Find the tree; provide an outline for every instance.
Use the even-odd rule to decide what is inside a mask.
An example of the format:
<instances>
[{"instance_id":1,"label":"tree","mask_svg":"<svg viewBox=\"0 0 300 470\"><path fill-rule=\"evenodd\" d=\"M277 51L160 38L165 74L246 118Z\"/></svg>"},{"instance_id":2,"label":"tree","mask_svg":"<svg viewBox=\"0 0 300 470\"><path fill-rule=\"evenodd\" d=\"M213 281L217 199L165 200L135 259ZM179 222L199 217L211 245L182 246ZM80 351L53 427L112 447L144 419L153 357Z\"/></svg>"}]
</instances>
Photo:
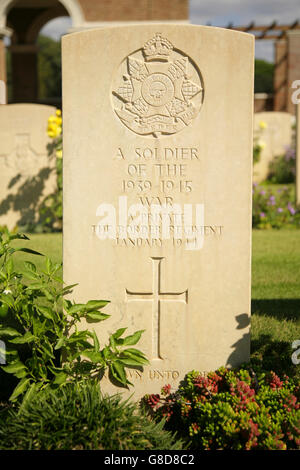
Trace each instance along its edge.
<instances>
[{"instance_id":1,"label":"tree","mask_svg":"<svg viewBox=\"0 0 300 470\"><path fill-rule=\"evenodd\" d=\"M38 59L39 97L40 100L51 98L56 98L61 97L62 92L61 79L61 45L60 41L56 41L48 37L40 35L38 39L39 53Z\"/></svg>"},{"instance_id":2,"label":"tree","mask_svg":"<svg viewBox=\"0 0 300 470\"><path fill-rule=\"evenodd\" d=\"M255 93L273 93L273 80L274 68L274 64L268 62L260 59L255 59L255 83L254 87L255 89Z\"/></svg>"},{"instance_id":3,"label":"tree","mask_svg":"<svg viewBox=\"0 0 300 470\"><path fill-rule=\"evenodd\" d=\"M46 36L40 35L37 42L39 48L38 57L38 100L41 101L51 98L61 98L62 93L61 78L61 45L60 41L56 41ZM8 48L7 53L7 77L8 97L8 101L11 101L13 96L12 83L12 75L11 54Z\"/></svg>"}]
</instances>

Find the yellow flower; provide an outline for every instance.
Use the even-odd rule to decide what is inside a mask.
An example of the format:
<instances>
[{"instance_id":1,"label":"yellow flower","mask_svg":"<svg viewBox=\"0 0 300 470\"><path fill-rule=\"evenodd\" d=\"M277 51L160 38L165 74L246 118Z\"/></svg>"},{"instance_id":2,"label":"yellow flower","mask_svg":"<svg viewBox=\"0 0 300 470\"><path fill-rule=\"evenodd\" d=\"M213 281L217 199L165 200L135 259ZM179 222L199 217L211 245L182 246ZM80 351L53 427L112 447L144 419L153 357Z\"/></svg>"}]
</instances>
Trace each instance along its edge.
<instances>
[{"instance_id":1,"label":"yellow flower","mask_svg":"<svg viewBox=\"0 0 300 470\"><path fill-rule=\"evenodd\" d=\"M58 137L61 135L62 131L62 127L55 122L52 122L48 124L48 130L47 128L48 136L52 138Z\"/></svg>"},{"instance_id":2,"label":"yellow flower","mask_svg":"<svg viewBox=\"0 0 300 470\"><path fill-rule=\"evenodd\" d=\"M266 146L265 142L261 141L258 142L258 146L259 146L262 151Z\"/></svg>"},{"instance_id":3,"label":"yellow flower","mask_svg":"<svg viewBox=\"0 0 300 470\"><path fill-rule=\"evenodd\" d=\"M61 111L57 110L55 115L51 115L48 119L48 125L47 132L49 137L53 139L62 135L62 124Z\"/></svg>"},{"instance_id":4,"label":"yellow flower","mask_svg":"<svg viewBox=\"0 0 300 470\"><path fill-rule=\"evenodd\" d=\"M56 150L56 157L58 158L62 158L63 156L62 149L58 149L60 150Z\"/></svg>"},{"instance_id":5,"label":"yellow flower","mask_svg":"<svg viewBox=\"0 0 300 470\"><path fill-rule=\"evenodd\" d=\"M260 129L266 129L267 127L267 123L264 121L260 121L259 124Z\"/></svg>"},{"instance_id":6,"label":"yellow flower","mask_svg":"<svg viewBox=\"0 0 300 470\"><path fill-rule=\"evenodd\" d=\"M57 117L53 115L51 115L48 119L48 124L53 124L51 123L56 122Z\"/></svg>"},{"instance_id":7,"label":"yellow flower","mask_svg":"<svg viewBox=\"0 0 300 470\"><path fill-rule=\"evenodd\" d=\"M50 138L55 138L55 132L51 130L48 129L47 133Z\"/></svg>"}]
</instances>

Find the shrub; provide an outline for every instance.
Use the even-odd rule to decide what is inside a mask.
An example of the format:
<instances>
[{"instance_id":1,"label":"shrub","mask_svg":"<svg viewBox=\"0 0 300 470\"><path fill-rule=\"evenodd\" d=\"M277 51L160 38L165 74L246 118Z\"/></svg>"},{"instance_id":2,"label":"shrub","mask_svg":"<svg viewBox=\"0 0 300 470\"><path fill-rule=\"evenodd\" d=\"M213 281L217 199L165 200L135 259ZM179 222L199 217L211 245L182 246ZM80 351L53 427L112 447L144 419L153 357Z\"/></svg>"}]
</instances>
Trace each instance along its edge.
<instances>
[{"instance_id":1,"label":"shrub","mask_svg":"<svg viewBox=\"0 0 300 470\"><path fill-rule=\"evenodd\" d=\"M56 187L52 194L47 195L40 204L39 208L40 220L38 225L38 229L43 232L56 231L62 231L63 203L63 162L62 158L63 154L62 149L62 122L61 111L57 110L55 115L49 116L48 123L47 132L52 141L48 146L48 150L49 158L55 158L56 162ZM36 231L36 228L31 227L32 231Z\"/></svg>"},{"instance_id":2,"label":"shrub","mask_svg":"<svg viewBox=\"0 0 300 470\"><path fill-rule=\"evenodd\" d=\"M283 184L292 183L295 181L296 165L296 150L292 147L287 147L285 154L275 157L275 159L270 162L269 169L268 180L273 183Z\"/></svg>"},{"instance_id":3,"label":"shrub","mask_svg":"<svg viewBox=\"0 0 300 470\"><path fill-rule=\"evenodd\" d=\"M252 220L252 224L254 228L266 229L267 228L280 228L283 226L289 226L300 227L300 212L296 209L294 203L292 201L291 191L288 187L280 188L275 192L272 189L254 184L253 187L253 197Z\"/></svg>"},{"instance_id":4,"label":"shrub","mask_svg":"<svg viewBox=\"0 0 300 470\"><path fill-rule=\"evenodd\" d=\"M92 331L79 329L79 324L83 319L90 323L102 322L110 316L101 311L109 302L104 300L91 300L86 303L78 304L66 299L66 295L72 292L73 285L63 287L63 282L58 273L61 268L61 264L54 264L46 257L45 268L40 273L32 262L25 262L22 271L15 270L13 259L14 254L19 251L39 255L39 253L26 248L12 248L12 242L17 239L28 240L24 234L11 234L6 228L0 236L0 338L6 341L6 355L8 364L1 368L6 372L15 376L19 381L10 399L15 400L26 393L25 398L46 386L59 387L70 381L83 381L91 377L100 380L107 368L112 382L120 386L127 387L130 383L126 376L125 367L141 367L148 362L143 353L133 347L139 340L144 330L138 331L126 337L122 337L127 328L121 328L109 336L109 343L101 349L96 333Z\"/></svg>"},{"instance_id":5,"label":"shrub","mask_svg":"<svg viewBox=\"0 0 300 470\"><path fill-rule=\"evenodd\" d=\"M273 372L254 374L245 369L233 370L221 368L205 377L194 371L189 373L175 394L170 393L170 387L163 387L162 395L149 395L143 398L143 406L160 420L163 416L167 418L167 428L178 432L179 436L190 442L192 449L271 450L300 449L300 388L299 383L285 376L281 379Z\"/></svg>"},{"instance_id":6,"label":"shrub","mask_svg":"<svg viewBox=\"0 0 300 470\"><path fill-rule=\"evenodd\" d=\"M32 397L19 410L13 409L8 410L5 417L0 422L0 450L100 450L128 450L181 449L181 442L175 440L171 433L163 429L164 422L156 423L140 413L135 404L121 401L120 396L106 397L101 396L99 386L88 382L84 384L68 384L60 392L48 389Z\"/></svg>"},{"instance_id":7,"label":"shrub","mask_svg":"<svg viewBox=\"0 0 300 470\"><path fill-rule=\"evenodd\" d=\"M261 140L261 136L263 132L267 127L267 125L264 121L260 121L259 123L258 130L257 128L255 132L254 130L253 143L253 164L257 164L260 160L262 151L265 147L265 143Z\"/></svg>"}]
</instances>

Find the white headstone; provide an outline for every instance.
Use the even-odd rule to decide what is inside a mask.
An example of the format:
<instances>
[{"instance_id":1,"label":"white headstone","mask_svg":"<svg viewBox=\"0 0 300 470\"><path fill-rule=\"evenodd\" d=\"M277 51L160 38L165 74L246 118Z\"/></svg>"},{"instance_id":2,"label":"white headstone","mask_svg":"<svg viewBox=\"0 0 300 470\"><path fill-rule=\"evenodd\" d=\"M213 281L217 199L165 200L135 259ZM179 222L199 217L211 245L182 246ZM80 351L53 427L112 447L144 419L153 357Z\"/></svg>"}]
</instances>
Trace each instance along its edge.
<instances>
[{"instance_id":1,"label":"white headstone","mask_svg":"<svg viewBox=\"0 0 300 470\"><path fill-rule=\"evenodd\" d=\"M137 398L146 393L156 393L168 382L175 388L186 373L193 369L206 372L224 365L236 365L249 359L250 349L249 326L250 316L251 202L252 190L253 36L219 28L163 24L108 28L71 34L63 38L64 162L64 276L66 282L79 282L75 300L108 299L112 302L106 310L112 317L95 328L104 344L109 333L121 327L128 327L128 334L141 329L145 330L138 347L145 352L151 363L142 371L130 369L128 374ZM104 389L117 391L104 381Z\"/></svg>"}]
</instances>

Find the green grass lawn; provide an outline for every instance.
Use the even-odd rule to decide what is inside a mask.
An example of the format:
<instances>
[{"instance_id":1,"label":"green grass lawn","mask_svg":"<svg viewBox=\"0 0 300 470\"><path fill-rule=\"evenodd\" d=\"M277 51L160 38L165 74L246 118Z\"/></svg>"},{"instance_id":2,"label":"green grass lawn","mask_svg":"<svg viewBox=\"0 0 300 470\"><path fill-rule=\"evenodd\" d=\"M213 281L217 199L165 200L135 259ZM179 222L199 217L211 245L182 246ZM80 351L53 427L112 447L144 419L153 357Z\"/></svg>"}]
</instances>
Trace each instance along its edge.
<instances>
[{"instance_id":1,"label":"green grass lawn","mask_svg":"<svg viewBox=\"0 0 300 470\"><path fill-rule=\"evenodd\" d=\"M300 230L279 230L253 231L252 284L252 310L251 333L251 345L252 357L262 357L267 367L284 371L288 374L296 374L300 379L300 365L294 367L290 359L292 352L291 343L300 339Z\"/></svg>"},{"instance_id":2,"label":"green grass lawn","mask_svg":"<svg viewBox=\"0 0 300 470\"><path fill-rule=\"evenodd\" d=\"M253 230L252 286L251 352L253 358L261 358L267 367L284 371L287 373L300 375L300 366L294 366L291 361L292 350L291 345L294 340L300 339L300 231L283 229L279 230ZM35 234L30 236L30 241L17 241L18 246L23 245L41 252L56 262L62 262L62 234ZM42 257L26 255L22 253L15 257L17 266L23 260L29 259L41 267L44 261Z\"/></svg>"}]
</instances>

